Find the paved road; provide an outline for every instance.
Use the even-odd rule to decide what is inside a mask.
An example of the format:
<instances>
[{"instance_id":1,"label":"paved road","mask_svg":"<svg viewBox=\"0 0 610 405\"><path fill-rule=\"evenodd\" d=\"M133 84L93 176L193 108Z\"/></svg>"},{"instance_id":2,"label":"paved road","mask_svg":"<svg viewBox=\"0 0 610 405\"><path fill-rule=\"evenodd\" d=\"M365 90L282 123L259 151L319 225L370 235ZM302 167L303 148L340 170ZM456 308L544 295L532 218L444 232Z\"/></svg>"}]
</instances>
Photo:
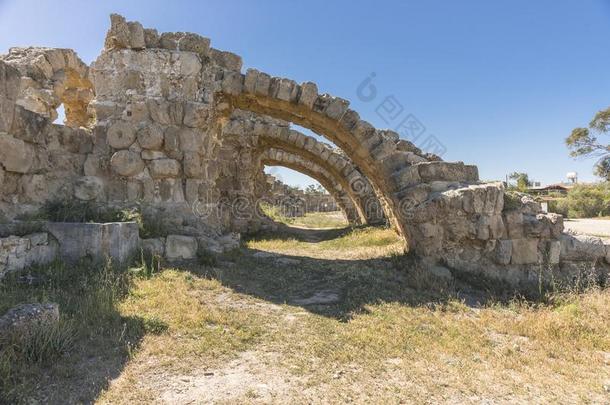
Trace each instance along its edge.
<instances>
[{"instance_id":1,"label":"paved road","mask_svg":"<svg viewBox=\"0 0 610 405\"><path fill-rule=\"evenodd\" d=\"M593 235L602 237L606 237L610 238L610 220L588 219L573 219L569 220L564 220L564 225L566 230L570 230L580 234Z\"/></svg>"}]
</instances>

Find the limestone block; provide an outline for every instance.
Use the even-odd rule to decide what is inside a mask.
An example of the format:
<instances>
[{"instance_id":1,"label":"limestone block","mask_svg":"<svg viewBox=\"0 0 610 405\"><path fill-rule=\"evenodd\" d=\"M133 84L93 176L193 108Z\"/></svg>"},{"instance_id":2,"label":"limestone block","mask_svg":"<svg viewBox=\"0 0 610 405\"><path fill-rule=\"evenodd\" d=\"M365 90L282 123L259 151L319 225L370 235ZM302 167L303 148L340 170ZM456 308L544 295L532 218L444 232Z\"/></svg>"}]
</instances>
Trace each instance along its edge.
<instances>
[{"instance_id":1,"label":"limestone block","mask_svg":"<svg viewBox=\"0 0 610 405\"><path fill-rule=\"evenodd\" d=\"M90 176L85 176L80 178L75 182L74 187L74 196L79 199L85 201L89 201L94 200L99 197L102 193L104 188L104 184L102 180L98 177Z\"/></svg>"},{"instance_id":2,"label":"limestone block","mask_svg":"<svg viewBox=\"0 0 610 405\"><path fill-rule=\"evenodd\" d=\"M334 120L340 120L345 112L346 112L349 106L349 101L338 97L330 97L328 104L323 113L328 117Z\"/></svg>"},{"instance_id":3,"label":"limestone block","mask_svg":"<svg viewBox=\"0 0 610 405\"><path fill-rule=\"evenodd\" d=\"M149 124L139 129L137 133L137 138L138 142L142 148L146 149L155 150L159 150L163 147L164 133L164 129L158 124Z\"/></svg>"},{"instance_id":4,"label":"limestone block","mask_svg":"<svg viewBox=\"0 0 610 405\"><path fill-rule=\"evenodd\" d=\"M134 222L110 223L103 224L93 223L64 223L50 222L45 224L45 228L59 243L59 253L62 259L71 262L77 261L89 256L95 259L104 259L108 257L120 263L124 263L138 253L140 242L138 225Z\"/></svg>"},{"instance_id":5,"label":"limestone block","mask_svg":"<svg viewBox=\"0 0 610 405\"><path fill-rule=\"evenodd\" d=\"M165 238L153 238L151 239L142 239L142 250L146 253L152 256L165 257Z\"/></svg>"},{"instance_id":6,"label":"limestone block","mask_svg":"<svg viewBox=\"0 0 610 405\"><path fill-rule=\"evenodd\" d=\"M419 168L419 173L423 181L427 182L436 180L453 181L458 181L471 182L478 181L478 170L476 166L466 165L460 162L459 163L439 162L426 162L415 165Z\"/></svg>"},{"instance_id":7,"label":"limestone block","mask_svg":"<svg viewBox=\"0 0 610 405\"><path fill-rule=\"evenodd\" d=\"M203 136L208 136L200 132L189 128L181 128L178 132L180 148L181 152L198 152L203 151Z\"/></svg>"},{"instance_id":8,"label":"limestone block","mask_svg":"<svg viewBox=\"0 0 610 405\"><path fill-rule=\"evenodd\" d=\"M19 173L28 173L32 165L34 158L34 148L30 145L23 141L4 133L0 133L0 164L8 171Z\"/></svg>"},{"instance_id":9,"label":"limestone block","mask_svg":"<svg viewBox=\"0 0 610 405\"><path fill-rule=\"evenodd\" d=\"M514 239L523 238L523 224L524 220L523 215L520 211L516 210L512 210L504 213L504 217L507 231L509 238Z\"/></svg>"},{"instance_id":10,"label":"limestone block","mask_svg":"<svg viewBox=\"0 0 610 405\"><path fill-rule=\"evenodd\" d=\"M259 71L255 69L250 68L246 70L246 74L244 80L244 92L252 94L254 94L256 90L256 84L258 79Z\"/></svg>"},{"instance_id":11,"label":"limestone block","mask_svg":"<svg viewBox=\"0 0 610 405\"><path fill-rule=\"evenodd\" d=\"M512 240L499 240L496 245L495 261L499 264L506 265L510 263L512 255Z\"/></svg>"},{"instance_id":12,"label":"limestone block","mask_svg":"<svg viewBox=\"0 0 610 405\"><path fill-rule=\"evenodd\" d=\"M210 48L209 55L213 63L214 63L224 68L235 71L240 71L242 67L242 59L240 56L230 52L222 51L218 50L214 48Z\"/></svg>"},{"instance_id":13,"label":"limestone block","mask_svg":"<svg viewBox=\"0 0 610 405\"><path fill-rule=\"evenodd\" d=\"M180 146L180 132L182 129L178 127L171 126L166 128L164 135L164 149L168 156L178 160L182 159L182 154Z\"/></svg>"},{"instance_id":14,"label":"limestone block","mask_svg":"<svg viewBox=\"0 0 610 405\"><path fill-rule=\"evenodd\" d=\"M85 160L84 165L84 174L87 176L100 176L103 172L101 160L99 156L95 154L88 154Z\"/></svg>"},{"instance_id":15,"label":"limestone block","mask_svg":"<svg viewBox=\"0 0 610 405\"><path fill-rule=\"evenodd\" d=\"M490 239L490 218L486 216L480 216L477 222L477 238L481 240L486 240Z\"/></svg>"},{"instance_id":16,"label":"limestone block","mask_svg":"<svg viewBox=\"0 0 610 405\"><path fill-rule=\"evenodd\" d=\"M1 94L0 95L0 132L4 132L10 130L13 124L13 119L14 115L15 105L14 101L10 100ZM2 67L2 63L0 63L0 67Z\"/></svg>"},{"instance_id":17,"label":"limestone block","mask_svg":"<svg viewBox=\"0 0 610 405\"><path fill-rule=\"evenodd\" d=\"M549 264L559 264L560 262L561 248L561 242L558 240L552 240L547 242L547 259Z\"/></svg>"},{"instance_id":18,"label":"limestone block","mask_svg":"<svg viewBox=\"0 0 610 405\"><path fill-rule=\"evenodd\" d=\"M163 100L159 99L148 99L147 104L150 115L153 121L163 125L170 125L171 121L169 111L169 103Z\"/></svg>"},{"instance_id":19,"label":"limestone block","mask_svg":"<svg viewBox=\"0 0 610 405\"><path fill-rule=\"evenodd\" d=\"M117 149L124 149L128 148L135 142L136 138L136 131L134 125L131 123L123 121L119 121L114 124L108 128L107 135L107 139L108 143L112 148Z\"/></svg>"},{"instance_id":20,"label":"limestone block","mask_svg":"<svg viewBox=\"0 0 610 405\"><path fill-rule=\"evenodd\" d=\"M258 95L264 96L268 96L270 88L271 78L268 74L262 72L258 72L256 79L255 89L254 93Z\"/></svg>"},{"instance_id":21,"label":"limestone block","mask_svg":"<svg viewBox=\"0 0 610 405\"><path fill-rule=\"evenodd\" d=\"M538 239L527 239L524 238L520 239L512 239L512 249L511 264L532 264L539 263L540 259L538 249Z\"/></svg>"},{"instance_id":22,"label":"limestone block","mask_svg":"<svg viewBox=\"0 0 610 405\"><path fill-rule=\"evenodd\" d=\"M222 86L222 91L227 94L236 96L242 93L244 77L241 73L232 71L225 71L224 74L221 86Z\"/></svg>"},{"instance_id":23,"label":"limestone block","mask_svg":"<svg viewBox=\"0 0 610 405\"><path fill-rule=\"evenodd\" d=\"M392 179L398 187L404 188L416 185L421 182L421 179L417 167L411 166L407 166L396 172L391 175Z\"/></svg>"},{"instance_id":24,"label":"limestone block","mask_svg":"<svg viewBox=\"0 0 610 405\"><path fill-rule=\"evenodd\" d=\"M493 239L499 239L505 236L505 228L503 219L501 214L497 214L490 217L490 237Z\"/></svg>"},{"instance_id":25,"label":"limestone block","mask_svg":"<svg viewBox=\"0 0 610 405\"><path fill-rule=\"evenodd\" d=\"M180 164L178 161L171 159L156 159L148 162L148 166L150 174L153 178L170 178L177 177L180 173Z\"/></svg>"},{"instance_id":26,"label":"limestone block","mask_svg":"<svg viewBox=\"0 0 610 405\"><path fill-rule=\"evenodd\" d=\"M191 178L200 178L204 177L205 173L205 166L202 159L200 154L196 152L184 152L184 169L185 175Z\"/></svg>"},{"instance_id":27,"label":"limestone block","mask_svg":"<svg viewBox=\"0 0 610 405\"><path fill-rule=\"evenodd\" d=\"M117 14L111 14L110 18L111 20L111 26L106 36L104 48L108 50L112 49L116 49L127 48L130 46L130 39L131 33L128 25L124 17Z\"/></svg>"},{"instance_id":28,"label":"limestone block","mask_svg":"<svg viewBox=\"0 0 610 405\"><path fill-rule=\"evenodd\" d=\"M165 255L168 260L187 260L196 258L198 246L196 238L187 236L177 235L169 235L166 240Z\"/></svg>"},{"instance_id":29,"label":"limestone block","mask_svg":"<svg viewBox=\"0 0 610 405\"><path fill-rule=\"evenodd\" d=\"M156 29L151 29L146 28L144 31L145 47L148 48L158 48L159 46L159 40L160 40L158 32Z\"/></svg>"},{"instance_id":30,"label":"limestone block","mask_svg":"<svg viewBox=\"0 0 610 405\"><path fill-rule=\"evenodd\" d=\"M145 102L128 102L124 109L122 113L122 119L126 121L130 121L135 123L147 121L149 120L149 115L148 108Z\"/></svg>"},{"instance_id":31,"label":"limestone block","mask_svg":"<svg viewBox=\"0 0 610 405\"><path fill-rule=\"evenodd\" d=\"M195 53L202 58L208 56L210 45L210 39L206 38L194 33L188 33L178 32L176 33L162 33L160 39L160 43L161 47L166 49L186 51Z\"/></svg>"},{"instance_id":32,"label":"limestone block","mask_svg":"<svg viewBox=\"0 0 610 405\"><path fill-rule=\"evenodd\" d=\"M209 115L210 109L209 105L207 104L195 102L187 102L185 105L185 110L183 123L187 126L193 128L201 128L206 126Z\"/></svg>"},{"instance_id":33,"label":"limestone block","mask_svg":"<svg viewBox=\"0 0 610 405\"><path fill-rule=\"evenodd\" d=\"M275 98L283 101L290 102L295 102L297 99L299 89L297 83L292 80L284 78L273 78L278 80L272 81L272 87L271 92Z\"/></svg>"},{"instance_id":34,"label":"limestone block","mask_svg":"<svg viewBox=\"0 0 610 405\"><path fill-rule=\"evenodd\" d=\"M52 303L35 303L31 304L20 304L10 309L0 317L0 340L16 335L22 336L26 336L42 325L53 325L59 322L59 308L58 304Z\"/></svg>"},{"instance_id":35,"label":"limestone block","mask_svg":"<svg viewBox=\"0 0 610 405\"><path fill-rule=\"evenodd\" d=\"M10 132L14 137L30 143L41 144L45 142L44 136L50 123L50 120L40 115L40 112L33 112L26 109L19 105L17 105L14 110L13 121ZM43 108L49 108L47 105Z\"/></svg>"},{"instance_id":36,"label":"limestone block","mask_svg":"<svg viewBox=\"0 0 610 405\"><path fill-rule=\"evenodd\" d=\"M110 161L111 166L115 173L124 177L129 177L137 175L143 171L145 167L144 162L138 153L126 150L120 150L113 154Z\"/></svg>"},{"instance_id":37,"label":"limestone block","mask_svg":"<svg viewBox=\"0 0 610 405\"><path fill-rule=\"evenodd\" d=\"M186 179L185 193L185 197L186 201L190 204L194 203L200 199L200 188L203 183L201 180L189 178L190 179Z\"/></svg>"},{"instance_id":38,"label":"limestone block","mask_svg":"<svg viewBox=\"0 0 610 405\"><path fill-rule=\"evenodd\" d=\"M40 203L45 201L48 197L48 182L44 175L29 175L21 177L21 187L26 201L31 202L35 202Z\"/></svg>"},{"instance_id":39,"label":"limestone block","mask_svg":"<svg viewBox=\"0 0 610 405\"><path fill-rule=\"evenodd\" d=\"M145 35L144 30L141 24L137 22L127 22L130 37L129 40L129 46L133 49L143 49L146 47L145 42Z\"/></svg>"},{"instance_id":40,"label":"limestone block","mask_svg":"<svg viewBox=\"0 0 610 405\"><path fill-rule=\"evenodd\" d=\"M559 239L561 243L561 261L592 261L600 259L605 259L607 252L603 240L597 237L585 235L576 235L562 234Z\"/></svg>"}]
</instances>

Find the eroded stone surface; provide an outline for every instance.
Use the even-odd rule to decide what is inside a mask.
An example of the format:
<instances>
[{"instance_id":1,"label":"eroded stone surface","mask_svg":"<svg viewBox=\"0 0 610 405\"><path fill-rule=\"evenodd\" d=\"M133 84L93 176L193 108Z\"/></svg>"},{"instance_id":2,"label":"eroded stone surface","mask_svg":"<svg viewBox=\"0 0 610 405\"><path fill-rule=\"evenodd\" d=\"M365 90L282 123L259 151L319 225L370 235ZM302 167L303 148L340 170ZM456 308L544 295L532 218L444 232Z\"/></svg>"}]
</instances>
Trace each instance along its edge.
<instances>
[{"instance_id":1,"label":"eroded stone surface","mask_svg":"<svg viewBox=\"0 0 610 405\"><path fill-rule=\"evenodd\" d=\"M421 150L391 130L379 130L360 118L345 99L320 92L315 82L300 83L252 69L242 73L240 56L211 48L209 39L190 33L161 33L113 14L102 53L89 68L70 49L14 48L0 58L0 209L13 218L26 205L34 208L49 200L69 196L122 207L137 202L170 217L177 230L196 242L167 237L165 255L191 257L198 238L218 239L222 233L252 229L256 198L264 194L265 178L260 174L261 164L272 161L324 176L354 221L373 222L367 214L367 204L379 203L389 223L400 233L414 253L453 270L502 279L515 284L532 281L541 264L549 265L567 277L573 274L570 263L607 257L607 248L592 249L590 243L564 236L561 216L544 213L531 197L508 198L501 183L480 183L476 166L442 161L437 155ZM341 152L289 128L289 123L300 125L328 138ZM66 126L52 124L61 103L66 107Z\"/></svg>"}]
</instances>

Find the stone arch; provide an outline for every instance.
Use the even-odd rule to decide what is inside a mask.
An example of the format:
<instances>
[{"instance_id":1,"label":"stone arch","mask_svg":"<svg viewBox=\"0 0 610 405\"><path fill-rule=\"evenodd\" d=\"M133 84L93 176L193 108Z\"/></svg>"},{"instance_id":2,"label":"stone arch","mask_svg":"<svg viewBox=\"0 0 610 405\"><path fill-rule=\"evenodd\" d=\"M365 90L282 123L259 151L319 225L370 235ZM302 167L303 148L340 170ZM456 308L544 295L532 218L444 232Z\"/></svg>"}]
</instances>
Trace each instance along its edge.
<instances>
[{"instance_id":1,"label":"stone arch","mask_svg":"<svg viewBox=\"0 0 610 405\"><path fill-rule=\"evenodd\" d=\"M255 143L259 148L276 148L299 156L316 164L332 175L351 199L362 224L377 224L385 221L382 208L369 181L351 161L339 151L313 137L305 135L295 130L290 129L287 123L283 123L276 120L272 120L250 114L244 118L239 115L233 117L223 128L223 135L251 136L255 138Z\"/></svg>"},{"instance_id":2,"label":"stone arch","mask_svg":"<svg viewBox=\"0 0 610 405\"><path fill-rule=\"evenodd\" d=\"M433 191L430 187L418 187L436 181L470 183L478 181L478 172L475 166L466 166L462 163L445 163L435 156L425 154L411 143L400 139L396 132L376 129L369 123L361 119L356 111L349 109L349 101L326 94L319 95L315 83L308 82L300 85L290 79L274 77L250 68L245 75L235 71L224 71L217 107L220 113L229 114L236 108L295 123L325 137L342 149L370 181L383 205L391 223L406 240L409 247L413 247L422 235L416 235L407 226L413 207L426 201Z\"/></svg>"},{"instance_id":3,"label":"stone arch","mask_svg":"<svg viewBox=\"0 0 610 405\"><path fill-rule=\"evenodd\" d=\"M19 95L14 103L18 106L53 121L57 118L57 108L63 104L65 109L65 124L71 127L90 127L93 123L94 118L88 107L94 96L93 84L89 79L89 68L77 55L73 50L67 49L30 47L26 48L11 48L8 54L2 56L1 60L17 69L21 75Z\"/></svg>"},{"instance_id":4,"label":"stone arch","mask_svg":"<svg viewBox=\"0 0 610 405\"><path fill-rule=\"evenodd\" d=\"M296 154L275 148L267 148L261 154L259 159L261 171L264 166L282 166L302 173L318 181L331 195L335 200L345 215L349 223L353 225L361 224L361 218L352 200L346 191L333 175L319 165Z\"/></svg>"}]
</instances>

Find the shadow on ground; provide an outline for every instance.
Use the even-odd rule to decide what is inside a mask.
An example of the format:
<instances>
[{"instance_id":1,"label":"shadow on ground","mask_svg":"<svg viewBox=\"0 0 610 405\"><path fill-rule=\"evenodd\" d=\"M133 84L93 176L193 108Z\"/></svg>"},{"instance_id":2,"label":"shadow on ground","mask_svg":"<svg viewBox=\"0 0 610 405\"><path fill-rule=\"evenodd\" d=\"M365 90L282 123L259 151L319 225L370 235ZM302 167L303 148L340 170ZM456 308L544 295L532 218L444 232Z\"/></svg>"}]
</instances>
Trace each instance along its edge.
<instances>
[{"instance_id":1,"label":"shadow on ground","mask_svg":"<svg viewBox=\"0 0 610 405\"><path fill-rule=\"evenodd\" d=\"M290 255L253 249L243 248L223 258L213 267L188 266L183 269L207 277L217 279L225 286L237 292L278 304L286 304L301 307L309 312L346 321L357 314L367 312L367 306L384 302L414 306L431 305L442 305L451 300L459 300L470 306L480 306L495 297L489 292L477 289L457 280L440 279L420 269L415 260L408 255L396 255L366 259L323 259L298 255ZM263 233L252 236L257 241L274 240L295 240L312 243L331 240L346 235L352 228L326 230L304 229L284 226L279 233Z\"/></svg>"},{"instance_id":2,"label":"shadow on ground","mask_svg":"<svg viewBox=\"0 0 610 405\"><path fill-rule=\"evenodd\" d=\"M24 353L15 346L0 345L0 403L43 403L48 404L93 403L108 386L109 382L120 375L133 352L137 350L144 335L149 332L164 329L164 325L136 316L125 317L119 313L117 305L128 292L130 282L126 269L112 269L102 264L83 263L72 267L57 263L48 267L34 268L22 274L7 276L0 284L0 314L18 303L45 302L58 302L61 312L60 333L48 332L44 336L44 345L51 346L65 345L65 349L50 352L36 361L26 360Z\"/></svg>"}]
</instances>

